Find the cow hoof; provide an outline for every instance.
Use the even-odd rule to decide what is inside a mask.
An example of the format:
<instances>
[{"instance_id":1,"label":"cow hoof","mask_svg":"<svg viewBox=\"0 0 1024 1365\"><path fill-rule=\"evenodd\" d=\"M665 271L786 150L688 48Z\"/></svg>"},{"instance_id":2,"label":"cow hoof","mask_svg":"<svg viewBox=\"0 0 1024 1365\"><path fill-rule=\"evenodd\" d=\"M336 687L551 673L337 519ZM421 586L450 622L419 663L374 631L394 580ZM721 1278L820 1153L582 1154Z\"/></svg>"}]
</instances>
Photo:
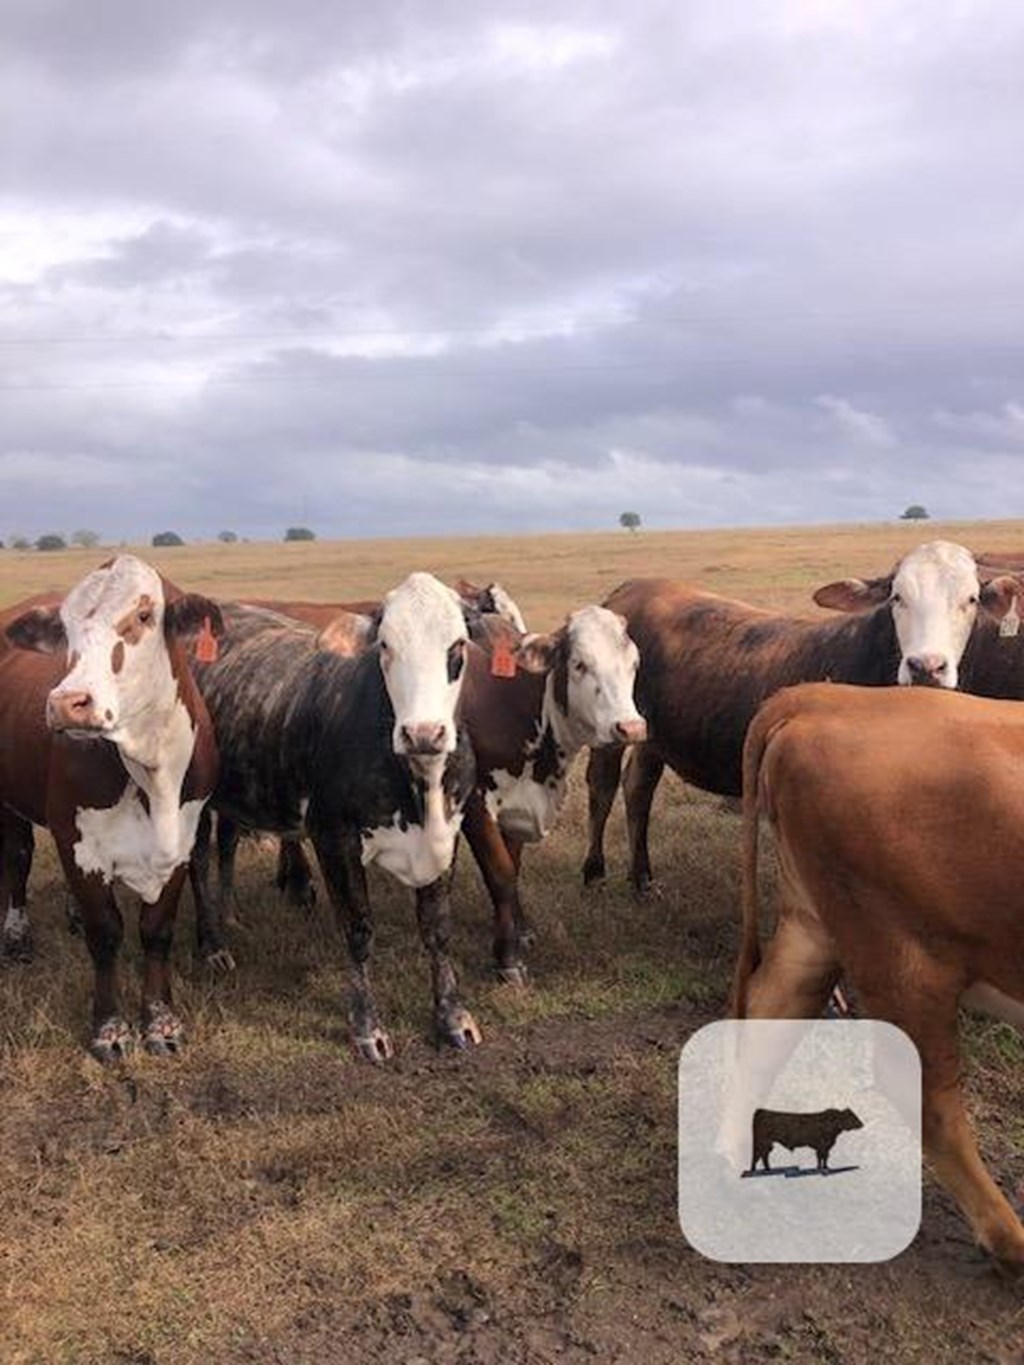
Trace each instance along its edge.
<instances>
[{"instance_id":1,"label":"cow hoof","mask_svg":"<svg viewBox=\"0 0 1024 1365\"><path fill-rule=\"evenodd\" d=\"M528 975L526 966L522 963L508 966L500 966L496 968L497 977L500 983L519 989L526 989L528 985Z\"/></svg>"},{"instance_id":2,"label":"cow hoof","mask_svg":"<svg viewBox=\"0 0 1024 1365\"><path fill-rule=\"evenodd\" d=\"M81 936L83 932L83 923L80 908L74 898L68 897L65 905L68 934L75 937Z\"/></svg>"},{"instance_id":3,"label":"cow hoof","mask_svg":"<svg viewBox=\"0 0 1024 1365\"><path fill-rule=\"evenodd\" d=\"M236 970L236 963L230 950L223 946L215 949L204 950L202 957L203 964L217 975L226 975L232 973Z\"/></svg>"},{"instance_id":4,"label":"cow hoof","mask_svg":"<svg viewBox=\"0 0 1024 1365\"><path fill-rule=\"evenodd\" d=\"M310 914L315 908L317 900L317 892L314 884L310 883L304 886L288 886L283 893L288 904Z\"/></svg>"},{"instance_id":5,"label":"cow hoof","mask_svg":"<svg viewBox=\"0 0 1024 1365\"><path fill-rule=\"evenodd\" d=\"M659 885L650 876L636 879L632 879L630 884L633 898L639 902L660 901L663 897L663 893Z\"/></svg>"},{"instance_id":6,"label":"cow hoof","mask_svg":"<svg viewBox=\"0 0 1024 1365\"><path fill-rule=\"evenodd\" d=\"M587 857L582 869L583 882L585 887L590 887L603 882L606 876L606 869L604 857Z\"/></svg>"},{"instance_id":7,"label":"cow hoof","mask_svg":"<svg viewBox=\"0 0 1024 1365\"><path fill-rule=\"evenodd\" d=\"M31 961L34 955L34 945L31 932L27 926L17 931L5 931L0 938L0 959L13 963L25 963Z\"/></svg>"},{"instance_id":8,"label":"cow hoof","mask_svg":"<svg viewBox=\"0 0 1024 1365\"><path fill-rule=\"evenodd\" d=\"M143 1045L147 1054L159 1056L174 1055L178 1053L184 1041L184 1030L181 1022L171 1009L161 1003L148 1011L148 1020L143 1029Z\"/></svg>"},{"instance_id":9,"label":"cow hoof","mask_svg":"<svg viewBox=\"0 0 1024 1365\"><path fill-rule=\"evenodd\" d=\"M391 1059L394 1055L394 1049L389 1034L382 1028L378 1026L368 1032L355 1037L353 1041L357 1053L365 1059L376 1064L381 1064Z\"/></svg>"},{"instance_id":10,"label":"cow hoof","mask_svg":"<svg viewBox=\"0 0 1024 1365\"><path fill-rule=\"evenodd\" d=\"M438 1028L438 1035L441 1042L460 1050L464 1050L480 1045L482 1038L480 1030L472 1016L465 1008L458 1007L446 1011L439 1017Z\"/></svg>"},{"instance_id":11,"label":"cow hoof","mask_svg":"<svg viewBox=\"0 0 1024 1365\"><path fill-rule=\"evenodd\" d=\"M120 1016L111 1016L96 1031L89 1045L90 1052L100 1063L111 1064L122 1061L134 1051L135 1043L135 1035L130 1025Z\"/></svg>"}]
</instances>

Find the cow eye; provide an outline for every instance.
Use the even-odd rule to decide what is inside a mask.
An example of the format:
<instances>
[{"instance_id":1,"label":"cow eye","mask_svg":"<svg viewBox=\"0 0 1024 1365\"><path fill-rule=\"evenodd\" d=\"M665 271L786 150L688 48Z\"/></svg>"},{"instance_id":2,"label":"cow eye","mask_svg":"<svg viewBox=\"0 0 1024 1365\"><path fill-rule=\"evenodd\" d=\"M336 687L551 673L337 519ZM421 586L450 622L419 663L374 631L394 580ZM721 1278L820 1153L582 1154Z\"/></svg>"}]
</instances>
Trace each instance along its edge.
<instances>
[{"instance_id":1,"label":"cow eye","mask_svg":"<svg viewBox=\"0 0 1024 1365\"><path fill-rule=\"evenodd\" d=\"M578 659L574 661L573 666L575 672L578 676L582 676L588 671L587 664L582 660Z\"/></svg>"},{"instance_id":2,"label":"cow eye","mask_svg":"<svg viewBox=\"0 0 1024 1365\"><path fill-rule=\"evenodd\" d=\"M894 606L902 605L903 600L900 594L896 592L893 592L890 599L891 604Z\"/></svg>"},{"instance_id":3,"label":"cow eye","mask_svg":"<svg viewBox=\"0 0 1024 1365\"><path fill-rule=\"evenodd\" d=\"M979 598L978 594L971 594L968 599L968 606L976 606L979 602Z\"/></svg>"},{"instance_id":4,"label":"cow eye","mask_svg":"<svg viewBox=\"0 0 1024 1365\"><path fill-rule=\"evenodd\" d=\"M464 665L466 650L466 641L462 639L454 642L449 648L447 655L447 676L450 683L457 681L461 674Z\"/></svg>"},{"instance_id":5,"label":"cow eye","mask_svg":"<svg viewBox=\"0 0 1024 1365\"><path fill-rule=\"evenodd\" d=\"M143 609L138 612L137 617L140 624L147 625L152 621L153 612L149 609Z\"/></svg>"}]
</instances>

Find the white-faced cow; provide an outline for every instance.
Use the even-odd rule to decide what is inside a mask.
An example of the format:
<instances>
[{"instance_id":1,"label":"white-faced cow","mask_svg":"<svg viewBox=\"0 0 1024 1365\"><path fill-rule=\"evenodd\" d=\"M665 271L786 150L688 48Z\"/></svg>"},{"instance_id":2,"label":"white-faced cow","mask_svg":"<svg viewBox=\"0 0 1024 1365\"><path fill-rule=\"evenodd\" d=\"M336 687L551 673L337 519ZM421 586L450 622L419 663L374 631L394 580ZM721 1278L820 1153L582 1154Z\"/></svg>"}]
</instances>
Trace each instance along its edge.
<instances>
[{"instance_id":1,"label":"white-faced cow","mask_svg":"<svg viewBox=\"0 0 1024 1365\"><path fill-rule=\"evenodd\" d=\"M489 615L466 626L481 648L471 648L461 707L476 759L476 785L465 806L463 830L488 889L494 912L494 956L499 977L514 984L526 981L521 947L526 924L517 889L523 845L543 839L551 830L564 803L570 766L582 748L636 743L645 737L646 725L635 704L634 691L639 655L621 617L603 607L589 606L572 613L561 628L548 635L519 635L506 629L495 631ZM297 903L311 902L310 870L297 840L283 840L278 880ZM221 889L233 886L233 845L221 847ZM342 617L337 633L346 641L366 635ZM213 942L218 932L212 928L204 937Z\"/></svg>"},{"instance_id":2,"label":"white-faced cow","mask_svg":"<svg viewBox=\"0 0 1024 1365\"><path fill-rule=\"evenodd\" d=\"M417 911L423 941L431 957L436 1029L440 1039L461 1047L479 1040L479 1030L460 1000L448 951L449 919L447 880L464 805L473 783L472 748L456 713L469 647L462 611L454 592L427 573L414 573L386 596L365 650L338 654L328 647L333 635L260 609L225 605L225 632L218 660L197 666L197 678L216 725L222 764L212 805L243 828L311 838L354 965L350 1019L355 1045L369 1060L382 1061L392 1054L391 1038L380 1022L369 978L372 920L364 866L375 863L417 891ZM207 901L200 857L197 894Z\"/></svg>"},{"instance_id":3,"label":"white-faced cow","mask_svg":"<svg viewBox=\"0 0 1024 1365\"><path fill-rule=\"evenodd\" d=\"M1019 852L1024 813L1024 705L932 691L859 688L822 684L785 689L762 706L748 731L744 760L744 871L743 934L732 999L735 1016L759 1020L817 1017L840 973L853 983L861 1013L902 1027L918 1047L922 1062L924 1146L938 1176L959 1204L981 1245L1001 1259L1024 1266L1024 1228L986 1170L976 1146L962 1095L957 1007L965 1002L1024 1029L1024 896ZM758 815L767 815L776 833L780 872L777 926L762 959L758 933Z\"/></svg>"},{"instance_id":4,"label":"white-faced cow","mask_svg":"<svg viewBox=\"0 0 1024 1365\"><path fill-rule=\"evenodd\" d=\"M4 809L3 848L6 947L17 952L29 932L24 896L34 824L51 828L70 889L81 910L86 940L95 968L92 1052L104 1061L121 1057L131 1047L135 1034L121 1012L115 964L124 932L112 885L117 879L141 896L140 934L145 958L142 993L142 1025L145 1048L156 1053L176 1050L183 1030L171 1007L169 959L175 913L200 814L216 778L216 753L211 722L190 674L185 645L202 627L209 636L220 631L219 608L206 598L182 593L142 561L124 554L87 575L59 605L7 611L6 638L17 647L0 653L0 801Z\"/></svg>"},{"instance_id":5,"label":"white-faced cow","mask_svg":"<svg viewBox=\"0 0 1024 1365\"><path fill-rule=\"evenodd\" d=\"M844 609L848 614L829 619L796 618L772 613L670 580L646 579L627 582L613 592L606 604L624 616L641 652L638 700L650 726L650 741L634 749L623 778L630 851L630 880L636 892L644 893L652 883L647 831L653 796L666 764L685 780L706 791L736 798L741 790L741 752L746 729L759 704L780 688L804 681L829 680L866 685L917 684L966 689L993 696L1019 695L1024 674L1020 641L1000 639L998 626L1015 589L1015 580L980 567L966 548L936 541L909 552L888 575L872 580L846 579L819 589L814 596L820 605ZM622 752L612 748L593 753L588 769L590 844L583 871L587 884L605 876L604 831L620 779Z\"/></svg>"}]
</instances>

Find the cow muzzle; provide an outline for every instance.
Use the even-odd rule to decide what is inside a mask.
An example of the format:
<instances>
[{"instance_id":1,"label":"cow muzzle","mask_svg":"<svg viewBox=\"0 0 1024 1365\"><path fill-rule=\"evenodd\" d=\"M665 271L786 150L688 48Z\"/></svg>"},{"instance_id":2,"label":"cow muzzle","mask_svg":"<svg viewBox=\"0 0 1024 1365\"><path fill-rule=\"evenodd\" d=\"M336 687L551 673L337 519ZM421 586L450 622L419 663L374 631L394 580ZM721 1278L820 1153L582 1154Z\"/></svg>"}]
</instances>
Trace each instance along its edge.
<instances>
[{"instance_id":1,"label":"cow muzzle","mask_svg":"<svg viewBox=\"0 0 1024 1365\"><path fill-rule=\"evenodd\" d=\"M905 661L909 685L914 686L941 687L951 687L953 674L948 661L944 656L936 653L908 655Z\"/></svg>"},{"instance_id":2,"label":"cow muzzle","mask_svg":"<svg viewBox=\"0 0 1024 1365\"><path fill-rule=\"evenodd\" d=\"M402 724L398 727L399 751L403 756L424 758L441 756L449 750L449 728L444 722L425 722L421 723Z\"/></svg>"},{"instance_id":3,"label":"cow muzzle","mask_svg":"<svg viewBox=\"0 0 1024 1365\"><path fill-rule=\"evenodd\" d=\"M614 734L617 741L627 745L641 743L647 739L647 723L642 717L618 722L613 727Z\"/></svg>"},{"instance_id":4,"label":"cow muzzle","mask_svg":"<svg viewBox=\"0 0 1024 1365\"><path fill-rule=\"evenodd\" d=\"M76 731L94 733L105 729L106 725L97 708L91 692L80 690L52 691L48 696L46 706L46 716L48 727L55 732Z\"/></svg>"}]
</instances>

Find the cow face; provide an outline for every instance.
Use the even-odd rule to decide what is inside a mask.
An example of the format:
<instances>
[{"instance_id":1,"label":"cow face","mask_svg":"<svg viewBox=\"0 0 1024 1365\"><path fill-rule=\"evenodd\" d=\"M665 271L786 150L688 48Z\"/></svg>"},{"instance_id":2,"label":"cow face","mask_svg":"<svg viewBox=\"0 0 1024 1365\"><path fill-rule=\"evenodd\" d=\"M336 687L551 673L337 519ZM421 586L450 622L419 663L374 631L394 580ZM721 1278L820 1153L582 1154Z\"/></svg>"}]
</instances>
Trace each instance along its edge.
<instances>
[{"instance_id":1,"label":"cow face","mask_svg":"<svg viewBox=\"0 0 1024 1365\"><path fill-rule=\"evenodd\" d=\"M851 1131L863 1128L863 1122L855 1113L852 1109L848 1108L838 1111L838 1120L841 1126L841 1131Z\"/></svg>"},{"instance_id":2,"label":"cow face","mask_svg":"<svg viewBox=\"0 0 1024 1365\"><path fill-rule=\"evenodd\" d=\"M640 742L646 738L646 724L635 705L634 689L639 662L638 649L628 633L624 618L604 607L588 606L572 614L563 628L549 636L527 635L516 652L517 662L528 671L551 673L554 701L568 721L579 743L594 746Z\"/></svg>"},{"instance_id":3,"label":"cow face","mask_svg":"<svg viewBox=\"0 0 1024 1365\"><path fill-rule=\"evenodd\" d=\"M845 611L861 611L889 603L900 652L897 682L901 685L927 685L952 689L957 687L959 665L980 608L1000 618L1010 605L997 586L983 585L975 559L966 548L950 542L938 541L917 547L901 560L891 574L874 580L846 579L823 587L813 594L817 604Z\"/></svg>"},{"instance_id":4,"label":"cow face","mask_svg":"<svg viewBox=\"0 0 1024 1365\"><path fill-rule=\"evenodd\" d=\"M457 595L429 573L414 573L385 597L376 636L381 668L394 713L393 746L396 754L421 764L454 752L457 740L455 711L465 672L467 641L466 627Z\"/></svg>"},{"instance_id":5,"label":"cow face","mask_svg":"<svg viewBox=\"0 0 1024 1365\"><path fill-rule=\"evenodd\" d=\"M52 730L119 741L139 718L154 708L166 709L172 705L178 692L167 647L167 636L197 631L205 618L218 633L222 626L218 607L206 599L174 591L170 603L163 579L151 567L131 555L121 555L85 576L67 595L59 608L36 608L9 624L6 635L17 646L45 651L67 648L69 672L47 697L47 723Z\"/></svg>"}]
</instances>

